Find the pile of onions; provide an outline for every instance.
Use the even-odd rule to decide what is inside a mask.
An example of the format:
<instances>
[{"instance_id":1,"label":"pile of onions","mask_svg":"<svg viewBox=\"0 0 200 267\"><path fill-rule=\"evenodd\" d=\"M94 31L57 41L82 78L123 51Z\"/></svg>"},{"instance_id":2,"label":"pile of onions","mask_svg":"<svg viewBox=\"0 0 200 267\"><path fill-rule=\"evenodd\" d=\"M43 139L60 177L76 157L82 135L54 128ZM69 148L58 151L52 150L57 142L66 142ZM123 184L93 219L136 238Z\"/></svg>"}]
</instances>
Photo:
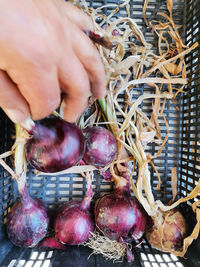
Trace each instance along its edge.
<instances>
[{"instance_id":1,"label":"pile of onions","mask_svg":"<svg viewBox=\"0 0 200 267\"><path fill-rule=\"evenodd\" d=\"M54 230L56 238L63 244L74 245L78 245L88 240L90 236L90 233L94 231L94 226L92 218L90 211L90 205L92 197L92 187L91 182L88 186L88 190L86 196L80 201L71 201L67 203L60 207L58 212L55 218L54 226Z\"/></svg>"},{"instance_id":2,"label":"pile of onions","mask_svg":"<svg viewBox=\"0 0 200 267\"><path fill-rule=\"evenodd\" d=\"M57 117L53 118L47 118L37 122L35 124L29 132L31 136L28 140L26 144L26 157L28 162L36 169L40 171L49 173L54 172L58 172L66 169L78 163L82 159L85 149L85 140L81 130L75 125L67 122Z\"/></svg>"},{"instance_id":3,"label":"pile of onions","mask_svg":"<svg viewBox=\"0 0 200 267\"><path fill-rule=\"evenodd\" d=\"M134 197L131 197L130 193L129 174L127 173L122 173L122 176L115 177L115 190L111 193L105 195L96 201L94 213L95 217L95 223L98 229L106 236L113 240L126 243L140 240L143 236L146 229L146 214L141 205L136 201ZM133 259L127 247L127 257L129 261Z\"/></svg>"},{"instance_id":4,"label":"pile of onions","mask_svg":"<svg viewBox=\"0 0 200 267\"><path fill-rule=\"evenodd\" d=\"M96 227L107 237L125 244L141 239L145 231L146 225L146 216L143 207L151 218L151 222L147 229L146 236L149 242L155 247L163 251L167 251L179 256L184 256L188 247L194 239L198 237L199 232L200 212L198 200L191 206L196 214L196 224L190 236L185 239L186 224L182 215L175 209L180 203L197 197L200 191L200 180L190 194L169 206L154 198L151 186L151 177L149 171L149 165L153 166L160 180L159 174L153 163L153 159L158 158L161 154L163 148L167 141L169 133L169 126L163 112L167 100L174 100L178 93L182 92L187 81L186 76L186 65L184 56L197 48L198 42L190 47L184 45L172 17L172 11L173 1L167 1L167 8L170 14L160 13L165 22L159 21L149 21L149 26L158 36L158 55L146 41L142 32L130 15L115 20L114 17L120 5L108 16L100 12L101 8L96 9L90 8L85 10L93 19L95 28L99 31L99 26L96 22L97 16L102 19L101 26L106 22L106 39L100 34L96 34L88 31L84 32L94 41L110 49L117 47L110 52L102 46L99 50L104 62L108 81L108 93L104 100L99 101L103 114L96 107L91 125L98 123L101 115L109 125L118 142L129 151L132 160L137 162L139 173L136 184L131 184L134 193L142 206L130 195L129 180L126 173L122 173L121 177L114 176L116 186L115 191L102 197L96 202L94 214ZM85 162L100 168L110 164L115 159L117 151L116 142L111 133L100 127L92 127L85 130L87 145L85 153L85 139L79 128L58 118L49 118L32 124L28 130L31 136L26 145L26 158L31 165L39 171L48 172L58 172L75 165L84 157ZM89 209L92 196L91 185L86 196L81 202L71 201L60 208L55 218L54 231L57 239L47 239L43 244L60 245L56 241L71 245L80 244L88 240L94 227ZM14 206L9 216L8 223L8 234L13 242L21 246L34 246L45 232L45 228L37 231L40 237L36 239L34 233L29 235L31 242L27 241L28 234L22 226L15 226L16 221L25 222L23 215L24 207L31 207L36 217L41 213L41 220L48 224L48 220L42 207L39 202L30 198L26 193L22 193L22 200ZM139 84L147 84L155 88L155 93L146 93L139 97L133 102L132 88ZM153 98L151 117L139 108L142 102ZM148 143L159 144L159 148L155 155L146 154ZM168 133L162 142L162 131L159 117L163 118ZM121 93L125 94L124 108L121 107ZM149 1L145 1L143 11L144 15ZM128 260L132 257L127 247ZM109 170L104 175L110 179ZM168 91L165 91L163 84L167 84ZM127 2L127 13L131 13ZM40 210L39 214L35 210L36 206ZM168 44L166 33L170 36ZM117 118L117 112L122 120ZM132 44L131 39L137 40ZM16 171L17 175L23 172Z\"/></svg>"},{"instance_id":5,"label":"pile of onions","mask_svg":"<svg viewBox=\"0 0 200 267\"><path fill-rule=\"evenodd\" d=\"M26 184L21 191L21 197L20 201L15 204L12 208L10 213L8 214L7 229L7 233L9 238L14 245L21 247L34 247L46 236L48 228L49 220L46 207L44 205L41 200L31 198L28 192Z\"/></svg>"},{"instance_id":6,"label":"pile of onions","mask_svg":"<svg viewBox=\"0 0 200 267\"><path fill-rule=\"evenodd\" d=\"M97 167L97 168L104 167L109 164L113 162L113 161L116 157L117 153L117 144L115 138L112 134L111 132L104 128L99 126L95 126L93 127L89 127L84 130L84 133L86 141L86 150L83 159L87 164L90 164Z\"/></svg>"}]
</instances>

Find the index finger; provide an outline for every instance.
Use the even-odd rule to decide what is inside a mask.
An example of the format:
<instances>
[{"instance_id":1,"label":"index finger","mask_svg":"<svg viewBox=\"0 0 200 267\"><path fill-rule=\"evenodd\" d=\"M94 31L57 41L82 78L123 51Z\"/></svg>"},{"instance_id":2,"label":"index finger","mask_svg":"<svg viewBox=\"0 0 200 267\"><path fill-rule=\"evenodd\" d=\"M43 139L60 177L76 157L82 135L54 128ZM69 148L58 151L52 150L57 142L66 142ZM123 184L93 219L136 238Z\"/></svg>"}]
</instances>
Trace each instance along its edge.
<instances>
[{"instance_id":1,"label":"index finger","mask_svg":"<svg viewBox=\"0 0 200 267\"><path fill-rule=\"evenodd\" d=\"M88 74L91 85L91 90L95 98L101 98L105 96L106 92L106 77L103 63L102 62L100 55L97 49L90 39L78 28L74 25L72 33L73 39L73 47L75 52Z\"/></svg>"}]
</instances>

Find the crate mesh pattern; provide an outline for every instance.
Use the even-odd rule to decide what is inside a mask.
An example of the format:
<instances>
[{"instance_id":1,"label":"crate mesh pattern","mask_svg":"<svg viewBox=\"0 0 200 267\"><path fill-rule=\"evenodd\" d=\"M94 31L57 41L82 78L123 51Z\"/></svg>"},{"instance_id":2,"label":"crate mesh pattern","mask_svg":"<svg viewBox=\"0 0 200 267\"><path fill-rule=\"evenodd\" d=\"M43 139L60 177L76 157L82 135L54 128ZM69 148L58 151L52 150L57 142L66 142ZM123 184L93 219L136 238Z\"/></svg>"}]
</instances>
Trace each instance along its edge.
<instances>
[{"instance_id":1,"label":"crate mesh pattern","mask_svg":"<svg viewBox=\"0 0 200 267\"><path fill-rule=\"evenodd\" d=\"M167 102L164 114L169 123L170 135L160 157L153 161L161 176L162 182L161 191L156 191L157 181L156 174L150 169L155 197L167 203L171 197L171 191L170 176L172 167L178 166L178 182L179 196L186 196L196 184L200 173L200 108L200 49L199 47L186 56L187 72L189 80L185 89L185 93L174 102ZM23 249L13 246L7 238L5 231L5 226L7 214L10 208L16 200L18 195L16 184L8 173L0 167L0 267L58 267L64 264L69 267L73 266L90 267L130 266L143 267L165 267L200 266L200 259L194 248L190 249L187 259L180 259L170 254L160 252L154 249L145 240L140 247L133 249L135 260L131 265L125 262L114 263L106 260L100 255L90 255L92 251L85 247L68 247L67 251L63 252L54 250L42 249L38 251L33 249ZM29 169L28 180L29 190L31 195L42 199L52 208L71 199L81 199L84 195L86 191L86 184L83 178L76 174L61 176L35 176L33 170ZM191 45L196 41L200 42L200 0L174 0L173 15L176 24L184 25L181 29L181 34L187 45ZM138 0L130 0L130 11L135 21L141 28L147 41L155 45L155 50L157 40L151 30L145 27L142 12L144 1ZM0 125L1 129L0 144L0 152L2 153L10 149L13 143L13 136L14 132L13 125L1 109L0 114ZM166 11L166 0L150 0L146 13L147 19L154 19L158 11ZM93 186L95 197L107 192L113 191L113 184L99 178L98 174L94 178ZM116 4L116 0L90 0L88 2L90 6L95 8L107 4ZM152 92L148 86L144 85L134 88L133 100L139 96L146 92ZM144 101L141 107L143 111L151 112L151 101ZM150 144L146 152L156 152L157 148L155 144ZM162 131L161 131L163 138L166 134L166 128L164 122L161 121ZM126 12L125 8L121 8L119 13L115 16L126 16ZM112 10L112 7L103 9L105 14L109 14ZM124 100L122 94L121 99L121 106ZM7 160L8 165L12 163ZM175 108L178 107L179 111Z\"/></svg>"}]
</instances>

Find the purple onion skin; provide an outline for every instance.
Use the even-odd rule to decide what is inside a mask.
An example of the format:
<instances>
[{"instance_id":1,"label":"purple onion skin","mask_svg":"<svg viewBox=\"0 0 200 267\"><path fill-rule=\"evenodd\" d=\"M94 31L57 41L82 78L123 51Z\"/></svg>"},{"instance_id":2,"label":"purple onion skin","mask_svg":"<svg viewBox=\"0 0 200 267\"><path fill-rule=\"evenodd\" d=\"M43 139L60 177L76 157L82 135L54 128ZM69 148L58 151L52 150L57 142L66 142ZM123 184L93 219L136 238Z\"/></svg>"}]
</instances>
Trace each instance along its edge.
<instances>
[{"instance_id":1,"label":"purple onion skin","mask_svg":"<svg viewBox=\"0 0 200 267\"><path fill-rule=\"evenodd\" d=\"M103 127L95 126L96 127L91 127L84 130L84 133L86 141L86 150L83 159L87 164L90 164L97 167L98 168L104 167L112 162L115 158L117 154L117 144L115 138L112 134L111 132L104 128Z\"/></svg>"},{"instance_id":2,"label":"purple onion skin","mask_svg":"<svg viewBox=\"0 0 200 267\"><path fill-rule=\"evenodd\" d=\"M81 130L75 125L67 122L59 118L47 118L37 122L34 128L31 133L32 137L28 141L26 145L26 156L29 163L36 169L43 172L47 172L52 173L61 171L75 165L82 159L85 149L85 139L83 135Z\"/></svg>"},{"instance_id":3,"label":"purple onion skin","mask_svg":"<svg viewBox=\"0 0 200 267\"><path fill-rule=\"evenodd\" d=\"M71 201L61 206L55 219L54 226L54 230L56 238L62 243L64 244L73 245L78 245L88 240L90 236L90 232L94 232L94 226L91 214L90 214L89 210L91 199L92 194L92 190L90 188L89 194L81 201Z\"/></svg>"},{"instance_id":4,"label":"purple onion skin","mask_svg":"<svg viewBox=\"0 0 200 267\"><path fill-rule=\"evenodd\" d=\"M100 174L104 177L102 178L108 181L111 181L112 177L112 175L109 168L105 170L100 170Z\"/></svg>"},{"instance_id":5,"label":"purple onion skin","mask_svg":"<svg viewBox=\"0 0 200 267\"><path fill-rule=\"evenodd\" d=\"M48 248L52 248L60 250L66 250L67 248L66 246L62 244L53 237L48 237L44 239L37 245L37 249L44 248L42 247Z\"/></svg>"},{"instance_id":6,"label":"purple onion skin","mask_svg":"<svg viewBox=\"0 0 200 267\"><path fill-rule=\"evenodd\" d=\"M8 215L7 228L8 237L14 245L21 247L34 247L44 238L47 233L48 228L49 220L46 207L42 203L40 200L34 199L30 197L27 187L25 186L22 192L21 200L15 204Z\"/></svg>"},{"instance_id":7,"label":"purple onion skin","mask_svg":"<svg viewBox=\"0 0 200 267\"><path fill-rule=\"evenodd\" d=\"M115 36L120 36L120 35L117 29L115 29L112 31L112 35Z\"/></svg>"},{"instance_id":8,"label":"purple onion skin","mask_svg":"<svg viewBox=\"0 0 200 267\"><path fill-rule=\"evenodd\" d=\"M120 241L121 237L125 242L136 241L141 239L145 231L147 222L147 218L145 212L141 206L130 194L129 184L127 181L127 185L122 187L118 186L115 191L109 194L105 195L96 202L94 212L96 225L99 229L103 231L105 235L111 239Z\"/></svg>"}]
</instances>

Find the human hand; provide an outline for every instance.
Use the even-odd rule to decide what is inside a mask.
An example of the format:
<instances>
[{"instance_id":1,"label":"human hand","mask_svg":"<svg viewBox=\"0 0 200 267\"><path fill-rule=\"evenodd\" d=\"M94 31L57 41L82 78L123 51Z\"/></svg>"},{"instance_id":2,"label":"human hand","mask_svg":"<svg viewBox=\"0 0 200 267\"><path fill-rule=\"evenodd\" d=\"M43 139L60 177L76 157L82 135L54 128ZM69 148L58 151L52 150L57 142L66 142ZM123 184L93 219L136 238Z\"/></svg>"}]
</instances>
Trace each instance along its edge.
<instances>
[{"instance_id":1,"label":"human hand","mask_svg":"<svg viewBox=\"0 0 200 267\"><path fill-rule=\"evenodd\" d=\"M93 30L92 24L88 16L82 11L63 0L34 0L30 1L24 0L20 0L16 1L12 0L0 0L0 20L1 24L0 31L0 106L7 114L13 122L18 123L23 121L29 116L36 120L46 117L59 106L60 102L61 89L66 94L65 101L64 119L70 122L74 122L82 113L86 108L90 91L96 98L100 98L104 96L106 92L106 82L104 70L98 51L90 39L84 34L83 29Z\"/></svg>"}]
</instances>

